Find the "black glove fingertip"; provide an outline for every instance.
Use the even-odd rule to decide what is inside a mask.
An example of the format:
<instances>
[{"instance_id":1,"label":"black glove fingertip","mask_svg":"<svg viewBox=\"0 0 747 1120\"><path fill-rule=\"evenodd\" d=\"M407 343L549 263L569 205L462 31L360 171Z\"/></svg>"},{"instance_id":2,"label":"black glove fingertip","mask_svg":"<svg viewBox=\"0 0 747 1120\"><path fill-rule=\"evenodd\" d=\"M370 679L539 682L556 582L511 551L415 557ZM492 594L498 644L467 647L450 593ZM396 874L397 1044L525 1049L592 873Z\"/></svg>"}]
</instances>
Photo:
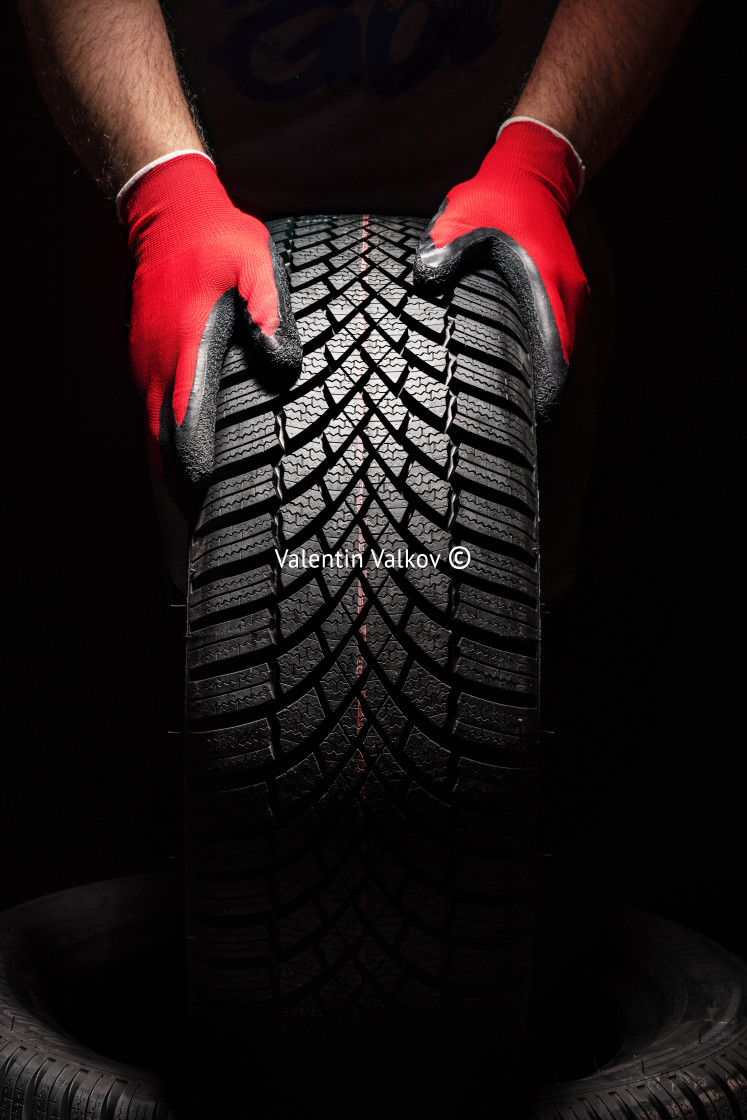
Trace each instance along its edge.
<instances>
[{"instance_id":1,"label":"black glove fingertip","mask_svg":"<svg viewBox=\"0 0 747 1120\"><path fill-rule=\"evenodd\" d=\"M458 251L454 252L451 245L438 249L427 234L421 241L417 249L414 265L413 277L415 283L428 290L442 290L459 270L460 256Z\"/></svg>"},{"instance_id":2,"label":"black glove fingertip","mask_svg":"<svg viewBox=\"0 0 747 1120\"><path fill-rule=\"evenodd\" d=\"M224 293L214 304L199 344L193 381L185 414L180 424L176 422L171 394L164 397L160 415L159 440L162 457L164 482L181 511L190 521L194 520L212 476L214 464L214 440L218 390L223 363L235 330L236 318L236 289Z\"/></svg>"}]
</instances>

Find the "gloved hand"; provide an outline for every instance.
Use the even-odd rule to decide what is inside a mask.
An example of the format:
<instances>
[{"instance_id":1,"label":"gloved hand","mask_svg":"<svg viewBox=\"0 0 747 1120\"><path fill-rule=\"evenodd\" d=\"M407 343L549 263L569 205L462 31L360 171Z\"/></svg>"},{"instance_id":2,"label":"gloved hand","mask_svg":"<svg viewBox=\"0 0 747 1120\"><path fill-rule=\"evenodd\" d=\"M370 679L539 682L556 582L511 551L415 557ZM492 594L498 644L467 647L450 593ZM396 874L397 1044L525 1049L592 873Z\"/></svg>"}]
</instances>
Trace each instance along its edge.
<instances>
[{"instance_id":1,"label":"gloved hand","mask_svg":"<svg viewBox=\"0 0 747 1120\"><path fill-rule=\"evenodd\" d=\"M566 225L582 185L584 168L570 142L549 127L527 118L516 118L505 123L474 178L451 189L418 245L415 264L415 280L433 286L452 281L485 247L515 296L530 337L534 373L536 410L541 419L550 419L560 399L577 328L588 298L588 286Z\"/></svg>"},{"instance_id":2,"label":"gloved hand","mask_svg":"<svg viewBox=\"0 0 747 1120\"><path fill-rule=\"evenodd\" d=\"M118 199L119 214L128 230L130 248L136 261L130 328L130 356L136 382L145 396L148 439L156 462L174 498L190 514L213 469L216 402L221 366L230 343L237 342L245 346L251 371L290 381L300 371L301 347L291 309L286 273L264 224L234 207L219 181L213 162L199 152L179 153L150 165L124 187Z\"/></svg>"}]
</instances>

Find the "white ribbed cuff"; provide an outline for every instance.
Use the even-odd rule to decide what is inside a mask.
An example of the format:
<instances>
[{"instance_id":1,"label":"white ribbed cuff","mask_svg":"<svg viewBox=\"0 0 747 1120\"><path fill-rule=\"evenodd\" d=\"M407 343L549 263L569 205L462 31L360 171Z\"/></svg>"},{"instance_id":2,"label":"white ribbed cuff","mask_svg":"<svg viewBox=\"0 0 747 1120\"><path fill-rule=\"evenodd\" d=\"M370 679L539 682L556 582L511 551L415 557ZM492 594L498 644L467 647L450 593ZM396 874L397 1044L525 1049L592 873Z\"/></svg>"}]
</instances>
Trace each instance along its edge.
<instances>
[{"instance_id":1,"label":"white ribbed cuff","mask_svg":"<svg viewBox=\"0 0 747 1120\"><path fill-rule=\"evenodd\" d=\"M514 123L523 122L529 122L537 124L546 129L559 139L565 142L573 153L578 163L580 172L580 180L577 197L581 195L585 181L586 168L578 152L568 138L557 130L546 124L538 119L526 116L516 116L508 119L501 125L496 136L496 141L505 128Z\"/></svg>"},{"instance_id":2,"label":"white ribbed cuff","mask_svg":"<svg viewBox=\"0 0 747 1120\"><path fill-rule=\"evenodd\" d=\"M183 149L174 151L157 158L139 169L123 186L118 193L115 200L116 211L120 222L124 224L121 210L121 206L126 195L132 188L144 175L157 166L180 156L188 154L196 154L202 156L212 163L215 163L204 151L193 149Z\"/></svg>"}]
</instances>

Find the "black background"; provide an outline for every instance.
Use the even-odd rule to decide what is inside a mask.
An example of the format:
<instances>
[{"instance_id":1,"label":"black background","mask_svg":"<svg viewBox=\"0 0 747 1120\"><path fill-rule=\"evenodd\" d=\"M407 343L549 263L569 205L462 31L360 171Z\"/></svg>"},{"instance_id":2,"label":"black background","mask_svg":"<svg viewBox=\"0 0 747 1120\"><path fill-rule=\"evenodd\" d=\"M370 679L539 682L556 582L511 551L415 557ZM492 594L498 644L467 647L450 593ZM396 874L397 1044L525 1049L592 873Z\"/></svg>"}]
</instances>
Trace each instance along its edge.
<instances>
[{"instance_id":1,"label":"black background","mask_svg":"<svg viewBox=\"0 0 747 1120\"><path fill-rule=\"evenodd\" d=\"M742 557L740 349L745 313L740 297L738 112L737 5L716 1L698 10L660 94L591 189L611 246L618 283L619 323L614 368L607 383L585 528L581 574L571 602L554 622L544 678L557 732L549 748L547 845L585 891L619 897L694 926L747 955L743 731L740 726L743 574ZM17 19L10 15L4 64L5 152L3 227L6 325L3 336L4 441L9 452L3 488L6 641L0 906L88 881L179 864L180 846L180 746L165 734L174 714L179 652L169 628L169 607L144 458L139 408L126 366L125 341L130 265L124 237L113 215L51 124L31 78Z\"/></svg>"}]
</instances>

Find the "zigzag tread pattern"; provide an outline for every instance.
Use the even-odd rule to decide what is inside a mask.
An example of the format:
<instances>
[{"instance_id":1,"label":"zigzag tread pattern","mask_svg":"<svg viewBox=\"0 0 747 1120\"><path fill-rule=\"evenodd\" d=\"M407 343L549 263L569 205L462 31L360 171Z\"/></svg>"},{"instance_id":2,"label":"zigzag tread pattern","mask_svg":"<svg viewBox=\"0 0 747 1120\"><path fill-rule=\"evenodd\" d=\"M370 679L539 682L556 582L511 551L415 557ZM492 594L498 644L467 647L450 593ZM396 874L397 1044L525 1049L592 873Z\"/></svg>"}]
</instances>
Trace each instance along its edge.
<instances>
[{"instance_id":1,"label":"zigzag tread pattern","mask_svg":"<svg viewBox=\"0 0 747 1120\"><path fill-rule=\"evenodd\" d=\"M499 1035L518 1039L525 1001L530 937L538 662L535 440L527 339L512 297L499 277L485 271L466 278L451 296L427 298L413 289L410 264L423 224L418 219L347 216L289 219L269 227L289 271L293 307L304 346L304 372L291 388L275 394L251 380L238 349L225 362L218 407L215 476L194 531L190 561L187 661L187 835L193 984L197 1003L209 1019L254 1023L266 1015L290 1029L313 1022L381 1019L407 1008L438 1013L489 1009ZM472 554L467 568L449 564L451 549Z\"/></svg>"}]
</instances>

